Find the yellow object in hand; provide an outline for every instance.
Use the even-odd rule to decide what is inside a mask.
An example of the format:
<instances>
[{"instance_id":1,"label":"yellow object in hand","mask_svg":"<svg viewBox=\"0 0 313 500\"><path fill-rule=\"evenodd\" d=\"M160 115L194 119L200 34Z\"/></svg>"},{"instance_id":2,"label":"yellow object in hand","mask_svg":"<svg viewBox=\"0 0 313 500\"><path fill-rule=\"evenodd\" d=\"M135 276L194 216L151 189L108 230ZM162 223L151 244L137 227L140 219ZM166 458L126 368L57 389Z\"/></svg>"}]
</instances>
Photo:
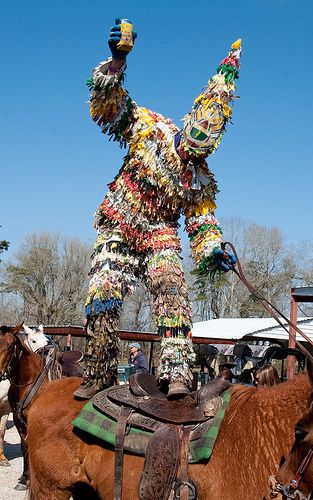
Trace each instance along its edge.
<instances>
[{"instance_id":1,"label":"yellow object in hand","mask_svg":"<svg viewBox=\"0 0 313 500\"><path fill-rule=\"evenodd\" d=\"M241 39L239 39L235 41L231 46L232 49L240 49L241 47Z\"/></svg>"},{"instance_id":2,"label":"yellow object in hand","mask_svg":"<svg viewBox=\"0 0 313 500\"><path fill-rule=\"evenodd\" d=\"M119 41L116 46L118 50L122 50L128 52L132 50L133 46L133 25L126 20L122 19L120 25L121 33L121 37Z\"/></svg>"}]
</instances>

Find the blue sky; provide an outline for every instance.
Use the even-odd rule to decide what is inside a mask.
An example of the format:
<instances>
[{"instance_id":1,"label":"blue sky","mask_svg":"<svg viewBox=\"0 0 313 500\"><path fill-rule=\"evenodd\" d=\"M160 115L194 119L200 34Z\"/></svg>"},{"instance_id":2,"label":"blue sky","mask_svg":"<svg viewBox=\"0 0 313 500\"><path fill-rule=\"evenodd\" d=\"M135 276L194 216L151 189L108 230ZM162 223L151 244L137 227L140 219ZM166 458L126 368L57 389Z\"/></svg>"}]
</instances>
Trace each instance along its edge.
<instances>
[{"instance_id":1,"label":"blue sky","mask_svg":"<svg viewBox=\"0 0 313 500\"><path fill-rule=\"evenodd\" d=\"M118 172L124 152L114 143L110 143L88 116L88 90L85 84L92 68L109 55L107 37L116 16L133 20L138 36L133 53L129 56L126 86L134 100L179 122L229 49L231 43L239 37L243 39L242 67L237 92L240 97L233 109L233 124L229 126L218 151L209 159L209 165L215 174L221 191L218 196L217 217L237 216L260 224L279 227L290 243L312 238L312 125L313 39L312 34L313 4L311 0L248 0L213 2L200 0L193 2L172 0L107 2L96 0L12 0L2 3L0 21L1 59L0 104L1 144L0 152L1 192L0 239L8 239L11 243L9 258L28 234L41 231L61 232L91 243L95 238L93 214L106 192L106 185Z\"/></svg>"}]
</instances>

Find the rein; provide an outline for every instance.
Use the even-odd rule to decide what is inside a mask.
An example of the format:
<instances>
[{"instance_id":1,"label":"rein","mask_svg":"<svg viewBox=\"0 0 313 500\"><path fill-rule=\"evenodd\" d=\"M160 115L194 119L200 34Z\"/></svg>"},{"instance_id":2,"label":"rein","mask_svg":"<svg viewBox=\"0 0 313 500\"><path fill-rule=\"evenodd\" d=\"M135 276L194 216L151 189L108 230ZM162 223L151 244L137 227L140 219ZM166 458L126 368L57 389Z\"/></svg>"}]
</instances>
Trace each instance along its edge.
<instances>
[{"instance_id":1,"label":"rein","mask_svg":"<svg viewBox=\"0 0 313 500\"><path fill-rule=\"evenodd\" d=\"M229 245L232 251L235 256L237 263L238 271L234 266L230 266L230 268L239 278L245 285L249 291L261 304L264 308L278 323L290 336L304 355L309 356L313 360L312 354L298 341L293 333L289 331L286 325L284 325L278 315L278 313L291 328L302 336L307 342L313 346L313 342L298 326L293 323L283 314L268 300L259 293L246 278L243 272L242 267L235 248L233 244L229 242L224 242L223 247Z\"/></svg>"},{"instance_id":2,"label":"rein","mask_svg":"<svg viewBox=\"0 0 313 500\"><path fill-rule=\"evenodd\" d=\"M282 497L282 499L294 499L298 498L298 500L310 500L312 491L306 497L299 488L299 484L302 479L307 468L312 459L313 455L313 445L311 445L310 449L300 464L297 470L293 479L291 479L288 485L278 482L274 476L271 476L270 480L271 486L271 498L277 498L280 494Z\"/></svg>"},{"instance_id":3,"label":"rein","mask_svg":"<svg viewBox=\"0 0 313 500\"><path fill-rule=\"evenodd\" d=\"M280 494L283 499L311 500L312 489L308 496L305 496L299 488L299 484L304 474L305 470L309 464L312 458L313 454L313 446L312 446L300 465L296 472L295 477L290 481L289 485L281 484L283 483L278 482L274 476L272 476L271 492L270 498L277 498Z\"/></svg>"}]
</instances>

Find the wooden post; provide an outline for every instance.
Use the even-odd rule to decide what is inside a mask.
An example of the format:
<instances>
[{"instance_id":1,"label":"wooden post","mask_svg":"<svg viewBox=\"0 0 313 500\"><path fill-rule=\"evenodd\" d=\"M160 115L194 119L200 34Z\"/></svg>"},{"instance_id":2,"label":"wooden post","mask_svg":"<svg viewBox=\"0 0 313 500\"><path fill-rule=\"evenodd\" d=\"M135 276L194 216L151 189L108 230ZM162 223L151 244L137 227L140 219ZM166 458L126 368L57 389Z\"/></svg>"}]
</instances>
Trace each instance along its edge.
<instances>
[{"instance_id":1,"label":"wooden post","mask_svg":"<svg viewBox=\"0 0 313 500\"><path fill-rule=\"evenodd\" d=\"M153 356L153 349L154 343L152 340L150 343L149 361L149 373L151 373L152 364Z\"/></svg>"},{"instance_id":2,"label":"wooden post","mask_svg":"<svg viewBox=\"0 0 313 500\"><path fill-rule=\"evenodd\" d=\"M67 337L67 350L71 350L71 334L68 334Z\"/></svg>"},{"instance_id":3,"label":"wooden post","mask_svg":"<svg viewBox=\"0 0 313 500\"><path fill-rule=\"evenodd\" d=\"M290 320L293 324L297 324L298 309L298 305L294 298L293 293L293 288L291 291L290 315ZM295 362L296 360L294 356L288 356L287 363L287 378L289 379L293 379L295 375ZM296 343L290 334L289 337L288 347L292 348L296 348ZM291 333L294 337L296 336L296 332L294 328L290 326L289 327L289 333Z\"/></svg>"}]
</instances>

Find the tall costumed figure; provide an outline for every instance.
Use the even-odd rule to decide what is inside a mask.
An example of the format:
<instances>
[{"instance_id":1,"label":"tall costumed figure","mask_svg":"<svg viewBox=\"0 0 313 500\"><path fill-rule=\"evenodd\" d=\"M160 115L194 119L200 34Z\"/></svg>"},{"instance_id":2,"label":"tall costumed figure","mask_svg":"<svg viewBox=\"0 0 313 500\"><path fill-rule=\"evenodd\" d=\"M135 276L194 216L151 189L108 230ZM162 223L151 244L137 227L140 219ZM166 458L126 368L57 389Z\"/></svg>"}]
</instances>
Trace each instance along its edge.
<instances>
[{"instance_id":1,"label":"tall costumed figure","mask_svg":"<svg viewBox=\"0 0 313 500\"><path fill-rule=\"evenodd\" d=\"M192 377L190 369L196 358L192 345L192 312L180 256L181 244L178 235L178 222L181 215L185 214L185 226L190 242L190 247L199 275L203 276L215 271L227 272L235 262L235 258L224 250L221 229L215 217L217 184L205 158L216 150L232 113L231 106L235 89L234 80L238 78L241 41L236 41L201 94L197 97L190 112L183 118L183 128L179 129L170 119L136 104L123 87L127 56L134 46L136 37L130 21L117 19L111 30L108 43L112 56L95 68L88 84L91 92L90 113L92 118L109 137L128 149L122 166L95 214L95 227L98 233L92 258L89 292L86 303L88 360L83 382L75 394L79 398L90 398L98 391L117 383L118 323L124 297L133 291L139 277L143 279L151 293L153 312L161 342L160 360L157 375L159 383L168 387L168 397L182 397L190 391Z\"/></svg>"}]
</instances>

